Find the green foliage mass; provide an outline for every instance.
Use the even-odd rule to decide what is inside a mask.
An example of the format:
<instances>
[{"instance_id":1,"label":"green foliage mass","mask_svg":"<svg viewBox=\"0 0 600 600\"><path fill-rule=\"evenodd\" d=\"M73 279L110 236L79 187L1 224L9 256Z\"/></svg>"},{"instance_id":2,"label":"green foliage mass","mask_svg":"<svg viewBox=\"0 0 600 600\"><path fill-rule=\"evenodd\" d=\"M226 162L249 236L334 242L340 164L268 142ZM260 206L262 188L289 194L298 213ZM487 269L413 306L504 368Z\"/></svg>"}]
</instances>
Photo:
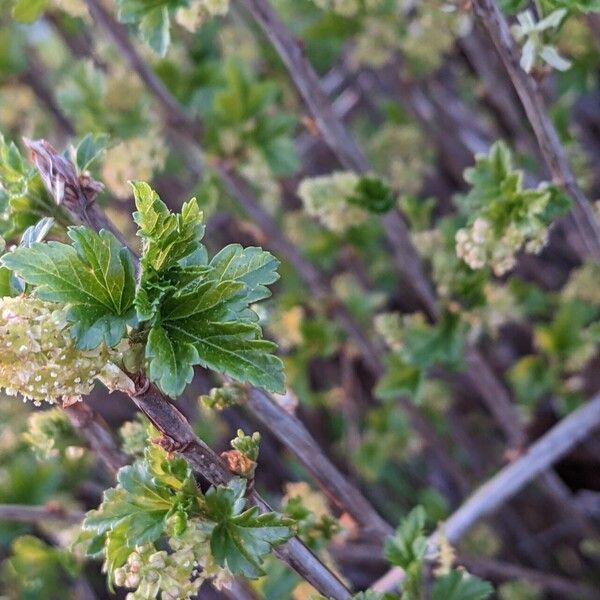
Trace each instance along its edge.
<instances>
[{"instance_id":1,"label":"green foliage mass","mask_svg":"<svg viewBox=\"0 0 600 600\"><path fill-rule=\"evenodd\" d=\"M256 315L248 306L270 295L266 287L277 279L276 269L278 262L271 254L258 248L243 248L238 245L227 246L209 261L205 248L199 243L202 232L201 216L195 200L185 204L180 215L172 215L148 184L136 183L134 187L137 210L135 217L144 245L141 261L142 274L136 300L139 319L147 324L148 338L146 349L150 377L168 394L176 398L193 377L193 365L199 364L230 375L240 381L249 382L272 391L282 392L284 388L282 362L272 354L276 345L262 338Z\"/></svg>"}]
</instances>

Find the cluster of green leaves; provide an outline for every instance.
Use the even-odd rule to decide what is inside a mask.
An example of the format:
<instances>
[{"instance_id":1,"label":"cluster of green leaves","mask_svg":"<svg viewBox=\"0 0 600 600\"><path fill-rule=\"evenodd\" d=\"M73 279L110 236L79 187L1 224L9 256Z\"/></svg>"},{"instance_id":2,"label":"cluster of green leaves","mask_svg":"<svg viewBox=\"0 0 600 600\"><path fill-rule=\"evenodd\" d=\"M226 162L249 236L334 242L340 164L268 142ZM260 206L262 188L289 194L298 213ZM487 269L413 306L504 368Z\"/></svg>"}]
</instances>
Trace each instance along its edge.
<instances>
[{"instance_id":1,"label":"cluster of green leaves","mask_svg":"<svg viewBox=\"0 0 600 600\"><path fill-rule=\"evenodd\" d=\"M57 408L32 413L28 421L28 430L24 435L24 439L31 447L39 459L46 459L59 456L64 457L70 448L79 448L83 445L81 437L70 422L65 412Z\"/></svg>"},{"instance_id":2,"label":"cluster of green leaves","mask_svg":"<svg viewBox=\"0 0 600 600\"><path fill-rule=\"evenodd\" d=\"M390 211L396 204L396 196L386 183L378 177L368 175L360 178L356 186L352 195L347 198L348 203L362 208L371 213L378 214L384 214Z\"/></svg>"},{"instance_id":3,"label":"cluster of green leaves","mask_svg":"<svg viewBox=\"0 0 600 600\"><path fill-rule=\"evenodd\" d=\"M116 0L119 9L118 18L122 22L134 25L137 29L140 36L158 55L164 56L168 50L171 40L170 32L172 15L179 9L190 9L190 14L186 14L184 18L201 21L205 18L213 15L224 14L228 7L228 0ZM195 29L193 25L187 28Z\"/></svg>"},{"instance_id":4,"label":"cluster of green leaves","mask_svg":"<svg viewBox=\"0 0 600 600\"><path fill-rule=\"evenodd\" d=\"M428 573L428 561L431 567L431 543L425 535L425 528L426 516L425 511L419 506L412 510L401 523L393 536L387 540L384 551L385 558L392 564L401 567L405 572L405 577L402 584L401 593L402 600L421 600L426 597L436 600L484 600L492 595L493 589L490 584L457 569L446 568L442 574ZM425 577L432 577L430 596L425 596L424 581Z\"/></svg>"},{"instance_id":5,"label":"cluster of green leaves","mask_svg":"<svg viewBox=\"0 0 600 600\"><path fill-rule=\"evenodd\" d=\"M266 162L274 175L290 175L298 169L299 160L292 137L298 121L291 113L280 110L275 111L281 95L280 87L270 80L263 81L257 80L256 75L241 61L231 58L221 68L213 90L212 99L200 112L205 128L205 146L223 156L232 156L243 162L254 152L258 152Z\"/></svg>"},{"instance_id":6,"label":"cluster of green leaves","mask_svg":"<svg viewBox=\"0 0 600 600\"><path fill-rule=\"evenodd\" d=\"M267 286L277 280L278 261L269 253L255 247L245 248L235 244L225 247L209 261L206 250L199 242L203 232L201 215L194 199L184 205L180 215L172 214L154 191L146 183L134 183L137 211L134 216L143 240L140 282L136 299L138 317L148 334L146 349L149 375L168 394L176 398L192 378L194 365L199 364L276 392L283 392L284 387L282 362L272 354L276 345L262 338L257 314L248 307L270 295Z\"/></svg>"},{"instance_id":7,"label":"cluster of green leaves","mask_svg":"<svg viewBox=\"0 0 600 600\"><path fill-rule=\"evenodd\" d=\"M165 55L170 43L170 17L172 12L178 8L190 5L188 0L159 0L151 2L144 0L117 0L119 20L124 23L135 24L142 39L161 56Z\"/></svg>"},{"instance_id":8,"label":"cluster of green leaves","mask_svg":"<svg viewBox=\"0 0 600 600\"><path fill-rule=\"evenodd\" d=\"M272 354L275 344L262 339L257 315L248 307L270 295L266 286L277 280L277 260L270 254L254 247L244 249L238 245L227 246L209 261L206 250L200 242L204 229L201 214L194 199L184 205L181 214L172 214L147 183L135 183L134 188L138 211L135 216L143 242L140 280L136 287L132 255L110 232L97 233L85 227L70 227L67 233L73 244L37 241L17 248L2 257L2 265L15 273L30 286L39 298L69 306L68 318L72 324L72 333L81 349L92 349L103 343L110 347L117 345L127 334L127 327L138 327L146 340L145 353L149 375L166 394L177 397L192 378L194 365L199 364L273 391L282 392L284 388L282 362Z\"/></svg>"},{"instance_id":9,"label":"cluster of green leaves","mask_svg":"<svg viewBox=\"0 0 600 600\"><path fill-rule=\"evenodd\" d=\"M210 551L217 564L234 574L254 578L262 575L261 561L273 547L287 540L292 534L291 521L273 513L260 513L257 507L247 508L245 479L234 479L226 486L211 487L204 495L198 488L188 463L182 458L168 459L163 450L155 446L146 449L144 457L132 465L124 467L118 473L118 485L106 491L100 509L89 512L83 523L88 555L103 555L108 576L112 579L116 569L122 566L136 547L156 543L162 538L179 538L191 527L200 523L209 536Z\"/></svg>"},{"instance_id":10,"label":"cluster of green leaves","mask_svg":"<svg viewBox=\"0 0 600 600\"><path fill-rule=\"evenodd\" d=\"M401 395L408 395L418 402L428 370L435 365L451 369L459 369L462 363L468 328L462 321L459 315L448 312L434 325L428 324L421 315L414 315L410 318L401 319L400 315L396 314L381 315L378 319L377 325L392 351L388 356L386 373L379 381L376 388L376 395L383 400L391 400Z\"/></svg>"},{"instance_id":11,"label":"cluster of green leaves","mask_svg":"<svg viewBox=\"0 0 600 600\"><path fill-rule=\"evenodd\" d=\"M33 535L26 535L17 538L13 541L9 558L3 562L0 574L0 580L12 591L17 594L20 600L36 600L43 597L64 597L65 584L80 573L80 566L69 551L51 546Z\"/></svg>"},{"instance_id":12,"label":"cluster of green leaves","mask_svg":"<svg viewBox=\"0 0 600 600\"><path fill-rule=\"evenodd\" d=\"M97 141L102 134L109 134L117 138L127 138L146 131L149 126L147 106L147 102L133 94L127 96L127 106L120 104L117 111L112 105L109 96L109 79L111 75L110 71L104 71L89 61L80 61L69 67L69 77L59 84L56 94L59 105L69 118L76 124L78 131L93 132L96 136Z\"/></svg>"},{"instance_id":13,"label":"cluster of green leaves","mask_svg":"<svg viewBox=\"0 0 600 600\"><path fill-rule=\"evenodd\" d=\"M542 399L554 399L557 410L564 414L569 412L581 404L585 396L579 376L581 372L596 354L600 338L599 315L598 307L576 298L556 302L555 310L551 315L545 314L533 327L534 341L537 353L525 355L511 366L508 375L515 397L526 413L532 413Z\"/></svg>"},{"instance_id":14,"label":"cluster of green leaves","mask_svg":"<svg viewBox=\"0 0 600 600\"><path fill-rule=\"evenodd\" d=\"M522 247L531 252L539 251L546 241L548 228L554 220L569 209L569 199L556 187L542 183L535 189L523 189L524 172L513 167L513 157L509 148L504 142L496 142L491 148L488 155L480 154L476 156L476 165L465 170L464 177L471 188L466 195L457 197L457 203L462 213L467 216L467 226L456 233L457 253L470 267L477 269L489 264L499 276L515 264L515 255Z\"/></svg>"}]
</instances>

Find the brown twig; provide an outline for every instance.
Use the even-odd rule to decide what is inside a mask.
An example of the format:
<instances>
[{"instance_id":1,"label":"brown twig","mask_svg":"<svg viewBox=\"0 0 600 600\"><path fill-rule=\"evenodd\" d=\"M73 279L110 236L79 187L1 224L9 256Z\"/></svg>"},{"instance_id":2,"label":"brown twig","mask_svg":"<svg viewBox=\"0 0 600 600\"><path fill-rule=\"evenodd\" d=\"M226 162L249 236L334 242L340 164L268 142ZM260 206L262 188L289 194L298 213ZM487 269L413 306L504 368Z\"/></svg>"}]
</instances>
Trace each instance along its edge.
<instances>
[{"instance_id":1,"label":"brown twig","mask_svg":"<svg viewBox=\"0 0 600 600\"><path fill-rule=\"evenodd\" d=\"M127 463L125 456L121 453L116 444L109 429L101 416L94 411L91 407L83 402L72 405L64 409L73 426L80 431L87 439L91 447L99 456L113 476L119 469Z\"/></svg>"},{"instance_id":2,"label":"brown twig","mask_svg":"<svg viewBox=\"0 0 600 600\"><path fill-rule=\"evenodd\" d=\"M42 521L57 521L69 524L80 524L85 515L83 512L77 511L67 510L53 503L49 503L41 506L14 504L0 504L0 521L15 521L25 523L36 523Z\"/></svg>"}]
</instances>

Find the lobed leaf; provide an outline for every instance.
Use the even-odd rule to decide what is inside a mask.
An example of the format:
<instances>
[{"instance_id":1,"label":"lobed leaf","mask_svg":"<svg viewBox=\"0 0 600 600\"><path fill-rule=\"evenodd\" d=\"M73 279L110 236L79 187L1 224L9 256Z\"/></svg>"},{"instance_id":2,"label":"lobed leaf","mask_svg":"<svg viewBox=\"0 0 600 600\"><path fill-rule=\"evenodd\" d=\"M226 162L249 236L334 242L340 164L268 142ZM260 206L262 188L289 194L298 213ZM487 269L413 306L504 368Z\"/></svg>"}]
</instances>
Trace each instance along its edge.
<instances>
[{"instance_id":1,"label":"lobed leaf","mask_svg":"<svg viewBox=\"0 0 600 600\"><path fill-rule=\"evenodd\" d=\"M34 242L28 247L19 247L1 258L2 264L15 272L27 283L35 287L36 296L47 301L69 304L68 318L73 324L72 331L79 347L83 349L93 349L103 342L114 347L126 333L126 325L136 321L133 305L135 290L134 268L129 251L119 243L113 234L104 230L97 233L85 227L70 227L68 233L74 245L69 245L53 241L46 243Z\"/></svg>"}]
</instances>

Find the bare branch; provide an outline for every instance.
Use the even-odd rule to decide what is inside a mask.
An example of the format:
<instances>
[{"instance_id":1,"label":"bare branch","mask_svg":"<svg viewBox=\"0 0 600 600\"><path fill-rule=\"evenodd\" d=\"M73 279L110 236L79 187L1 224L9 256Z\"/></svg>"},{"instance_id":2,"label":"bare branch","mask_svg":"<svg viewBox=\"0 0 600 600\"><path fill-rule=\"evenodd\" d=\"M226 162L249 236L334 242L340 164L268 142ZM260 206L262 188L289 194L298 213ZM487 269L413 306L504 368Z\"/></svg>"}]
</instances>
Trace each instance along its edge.
<instances>
[{"instance_id":1,"label":"bare branch","mask_svg":"<svg viewBox=\"0 0 600 600\"><path fill-rule=\"evenodd\" d=\"M40 521L57 521L69 524L77 524L81 522L85 515L83 512L66 510L54 503L49 503L42 506L24 505L0 504L0 521L15 521L25 523L36 523Z\"/></svg>"},{"instance_id":2,"label":"bare branch","mask_svg":"<svg viewBox=\"0 0 600 600\"><path fill-rule=\"evenodd\" d=\"M94 411L91 407L83 402L72 404L64 409L73 426L80 431L87 439L91 447L99 456L113 476L119 469L127 463L125 456L121 453L116 444L109 429L101 416Z\"/></svg>"},{"instance_id":3,"label":"bare branch","mask_svg":"<svg viewBox=\"0 0 600 600\"><path fill-rule=\"evenodd\" d=\"M270 397L259 389L253 389L249 391L247 403L251 411L263 424L267 425L274 435L284 444L293 450L298 459L304 464L334 505L347 512L364 528L364 534L372 536L381 542L394 531L392 527L381 518L364 497L335 467L318 446L300 420L285 411Z\"/></svg>"}]
</instances>

